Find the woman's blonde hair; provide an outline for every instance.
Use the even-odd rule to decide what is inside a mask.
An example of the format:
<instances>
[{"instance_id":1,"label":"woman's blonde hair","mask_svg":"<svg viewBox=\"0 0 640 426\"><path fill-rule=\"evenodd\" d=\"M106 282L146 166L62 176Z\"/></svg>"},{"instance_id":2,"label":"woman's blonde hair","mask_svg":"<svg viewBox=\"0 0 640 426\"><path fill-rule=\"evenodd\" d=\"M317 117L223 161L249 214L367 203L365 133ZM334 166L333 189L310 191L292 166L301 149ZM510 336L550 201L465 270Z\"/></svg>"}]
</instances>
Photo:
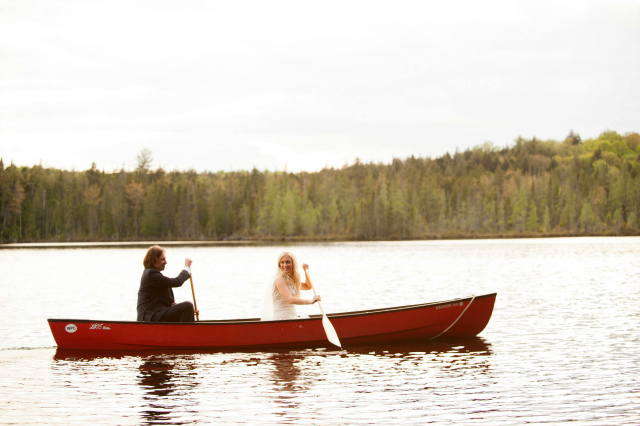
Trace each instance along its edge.
<instances>
[{"instance_id":1,"label":"woman's blonde hair","mask_svg":"<svg viewBox=\"0 0 640 426\"><path fill-rule=\"evenodd\" d=\"M301 284L301 277L298 266L299 264L297 259L293 253L284 251L278 256L277 265L278 267L276 275L278 277L283 277L287 283L294 287L299 295ZM280 263L283 257L288 256L292 259L292 275L290 276L284 273L283 272L280 267Z\"/></svg>"}]
</instances>

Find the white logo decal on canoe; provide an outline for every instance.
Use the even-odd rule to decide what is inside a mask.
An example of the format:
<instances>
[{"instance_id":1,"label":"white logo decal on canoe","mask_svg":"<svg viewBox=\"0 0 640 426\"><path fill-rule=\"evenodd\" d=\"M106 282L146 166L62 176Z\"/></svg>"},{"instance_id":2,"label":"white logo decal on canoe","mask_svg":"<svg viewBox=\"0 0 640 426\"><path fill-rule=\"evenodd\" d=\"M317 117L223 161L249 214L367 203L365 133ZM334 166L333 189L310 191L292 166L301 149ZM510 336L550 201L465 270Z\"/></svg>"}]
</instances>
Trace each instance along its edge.
<instances>
[{"instance_id":1,"label":"white logo decal on canoe","mask_svg":"<svg viewBox=\"0 0 640 426\"><path fill-rule=\"evenodd\" d=\"M89 329L92 330L110 330L110 326L106 326L101 323L95 323L91 325Z\"/></svg>"},{"instance_id":2,"label":"white logo decal on canoe","mask_svg":"<svg viewBox=\"0 0 640 426\"><path fill-rule=\"evenodd\" d=\"M65 327L65 331L69 333L73 333L77 331L77 326L74 324L67 324Z\"/></svg>"},{"instance_id":3,"label":"white logo decal on canoe","mask_svg":"<svg viewBox=\"0 0 640 426\"><path fill-rule=\"evenodd\" d=\"M100 329L102 328L102 324L99 324L95 323L90 326L89 330L93 330Z\"/></svg>"}]
</instances>

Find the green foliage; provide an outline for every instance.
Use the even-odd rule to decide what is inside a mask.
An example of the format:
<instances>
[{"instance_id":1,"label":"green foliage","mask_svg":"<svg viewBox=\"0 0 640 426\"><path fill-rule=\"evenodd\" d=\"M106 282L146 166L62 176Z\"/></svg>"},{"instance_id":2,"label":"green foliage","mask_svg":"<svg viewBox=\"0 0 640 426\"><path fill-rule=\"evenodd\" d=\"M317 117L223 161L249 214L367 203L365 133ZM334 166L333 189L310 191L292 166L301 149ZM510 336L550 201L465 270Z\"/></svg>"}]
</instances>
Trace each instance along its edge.
<instances>
[{"instance_id":1,"label":"green foliage","mask_svg":"<svg viewBox=\"0 0 640 426\"><path fill-rule=\"evenodd\" d=\"M225 173L166 172L161 169L151 170L151 151L140 153L136 171L100 172L94 163L88 171L79 172L0 164L0 242L115 240L204 240L297 238L302 239L354 239L361 240L535 235L638 234L640 211L640 134L631 132L623 136L608 130L595 139L583 141L573 132L562 142L517 138L513 146L501 149L488 142L475 148L434 159L413 157L386 165L355 163L337 170L332 168L313 173L261 172L257 170Z\"/></svg>"}]
</instances>

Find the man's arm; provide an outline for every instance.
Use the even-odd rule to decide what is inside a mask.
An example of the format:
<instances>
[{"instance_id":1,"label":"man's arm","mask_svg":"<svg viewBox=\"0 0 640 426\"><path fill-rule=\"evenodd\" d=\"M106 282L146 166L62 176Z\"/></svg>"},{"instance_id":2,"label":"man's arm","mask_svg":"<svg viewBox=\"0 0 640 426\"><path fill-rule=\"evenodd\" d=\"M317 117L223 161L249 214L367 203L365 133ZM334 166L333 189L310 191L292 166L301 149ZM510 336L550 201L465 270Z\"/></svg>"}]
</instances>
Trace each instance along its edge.
<instances>
[{"instance_id":1,"label":"man's arm","mask_svg":"<svg viewBox=\"0 0 640 426\"><path fill-rule=\"evenodd\" d=\"M147 285L151 287L160 288L180 287L190 276L190 272L186 266L180 273L177 277L173 278L166 277L159 271L155 270L151 270L147 278L148 280Z\"/></svg>"}]
</instances>

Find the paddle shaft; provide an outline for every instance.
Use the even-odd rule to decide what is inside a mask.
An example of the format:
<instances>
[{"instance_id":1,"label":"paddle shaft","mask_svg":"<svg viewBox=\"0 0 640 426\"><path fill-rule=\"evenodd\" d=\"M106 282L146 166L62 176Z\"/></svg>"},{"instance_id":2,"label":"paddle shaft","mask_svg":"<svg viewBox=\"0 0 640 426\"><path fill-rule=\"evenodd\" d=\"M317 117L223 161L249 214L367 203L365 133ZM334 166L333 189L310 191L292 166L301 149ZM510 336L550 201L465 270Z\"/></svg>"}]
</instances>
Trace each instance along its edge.
<instances>
[{"instance_id":1,"label":"paddle shaft","mask_svg":"<svg viewBox=\"0 0 640 426\"><path fill-rule=\"evenodd\" d=\"M196 320L199 321L199 315L198 313L196 300L193 282L192 275L192 273L190 273L190 279L192 292L194 304L194 308L196 317Z\"/></svg>"},{"instance_id":2,"label":"paddle shaft","mask_svg":"<svg viewBox=\"0 0 640 426\"><path fill-rule=\"evenodd\" d=\"M326 316L322 307L322 305L320 301L317 302L323 316L326 317ZM318 295L317 294L314 287L312 285L312 289L314 293L314 295ZM308 279L308 274L307 276L307 281Z\"/></svg>"}]
</instances>

